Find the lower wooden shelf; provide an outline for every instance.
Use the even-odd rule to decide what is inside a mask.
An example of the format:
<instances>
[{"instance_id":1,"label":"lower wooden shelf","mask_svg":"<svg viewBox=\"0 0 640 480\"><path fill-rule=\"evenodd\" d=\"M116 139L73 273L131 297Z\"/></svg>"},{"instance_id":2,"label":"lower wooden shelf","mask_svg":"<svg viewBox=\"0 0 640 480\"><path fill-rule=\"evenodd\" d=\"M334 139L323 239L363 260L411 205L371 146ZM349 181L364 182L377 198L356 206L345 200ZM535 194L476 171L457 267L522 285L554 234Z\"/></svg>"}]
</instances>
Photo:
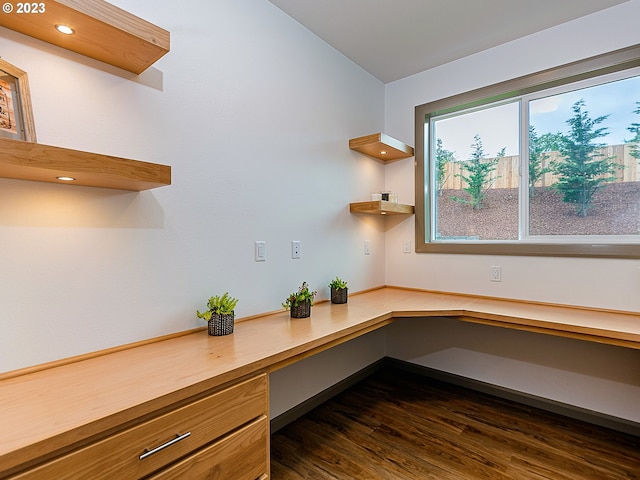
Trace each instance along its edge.
<instances>
[{"instance_id":1,"label":"lower wooden shelf","mask_svg":"<svg viewBox=\"0 0 640 480\"><path fill-rule=\"evenodd\" d=\"M171 170L170 166L51 146L18 140L0 138L0 177L16 179L108 188L136 191L146 190L171 184ZM72 177L74 181L63 181L58 177Z\"/></svg>"},{"instance_id":2,"label":"lower wooden shelf","mask_svg":"<svg viewBox=\"0 0 640 480\"><path fill-rule=\"evenodd\" d=\"M350 213L361 213L379 215L414 215L414 206L410 205L401 204L389 201L380 200L378 201L371 201L350 203Z\"/></svg>"}]
</instances>

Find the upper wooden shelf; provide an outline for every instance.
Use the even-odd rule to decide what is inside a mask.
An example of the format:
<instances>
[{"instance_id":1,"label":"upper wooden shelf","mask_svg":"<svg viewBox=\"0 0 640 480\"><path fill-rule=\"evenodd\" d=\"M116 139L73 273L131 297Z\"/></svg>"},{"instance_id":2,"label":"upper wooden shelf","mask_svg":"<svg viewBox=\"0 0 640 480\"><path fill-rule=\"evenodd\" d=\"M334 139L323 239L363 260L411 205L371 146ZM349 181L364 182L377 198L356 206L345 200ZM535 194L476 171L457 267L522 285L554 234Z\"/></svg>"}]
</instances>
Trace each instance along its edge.
<instances>
[{"instance_id":1,"label":"upper wooden shelf","mask_svg":"<svg viewBox=\"0 0 640 480\"><path fill-rule=\"evenodd\" d=\"M371 135L355 138L349 140L349 148L359 152L384 161L392 161L407 158L414 156L414 151L413 147L407 145L383 133L376 133Z\"/></svg>"},{"instance_id":2,"label":"upper wooden shelf","mask_svg":"<svg viewBox=\"0 0 640 480\"><path fill-rule=\"evenodd\" d=\"M14 3L14 12L0 14L0 25L38 39L137 74L141 73L169 51L171 33L103 0L50 0L42 3L23 3L30 6L32 13L17 13L18 4ZM67 25L76 32L72 35L63 35L55 29L55 25Z\"/></svg>"},{"instance_id":3,"label":"upper wooden shelf","mask_svg":"<svg viewBox=\"0 0 640 480\"><path fill-rule=\"evenodd\" d=\"M17 140L0 138L0 177L27 180L137 191L146 190L171 184L171 167L164 165L56 147ZM72 182L58 180L60 176L76 178Z\"/></svg>"},{"instance_id":4,"label":"upper wooden shelf","mask_svg":"<svg viewBox=\"0 0 640 480\"><path fill-rule=\"evenodd\" d=\"M393 202L381 200L379 201L371 201L350 203L350 213L361 213L383 215L391 214L392 215L414 215L414 207L410 205L401 204Z\"/></svg>"}]
</instances>

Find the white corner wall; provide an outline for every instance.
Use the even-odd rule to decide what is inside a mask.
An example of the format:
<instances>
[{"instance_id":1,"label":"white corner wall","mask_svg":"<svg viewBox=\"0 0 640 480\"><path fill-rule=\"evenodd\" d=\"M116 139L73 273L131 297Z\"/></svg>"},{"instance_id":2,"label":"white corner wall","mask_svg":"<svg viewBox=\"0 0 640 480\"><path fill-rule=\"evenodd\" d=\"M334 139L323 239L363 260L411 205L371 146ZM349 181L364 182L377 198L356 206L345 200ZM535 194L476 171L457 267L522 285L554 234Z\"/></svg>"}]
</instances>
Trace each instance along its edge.
<instances>
[{"instance_id":1,"label":"white corner wall","mask_svg":"<svg viewBox=\"0 0 640 480\"><path fill-rule=\"evenodd\" d=\"M284 298L304 280L323 298L328 298L328 282L338 274L348 280L352 292L384 284L384 231L378 223L350 215L348 203L368 197L370 191L384 184L384 167L348 150L348 139L382 130L385 86L265 0L189 0L184 2L115 0L111 2L170 31L172 50L139 78L0 27L0 49L3 59L28 72L38 141L47 144L172 165L173 185L140 193L0 179L0 373L204 325L194 316L212 294L228 292L240 299L236 313L240 317L279 309ZM267 262L254 262L254 241L266 240ZM302 241L302 259L290 259L290 240ZM365 238L372 243L372 255L364 256L362 247Z\"/></svg>"},{"instance_id":2,"label":"white corner wall","mask_svg":"<svg viewBox=\"0 0 640 480\"><path fill-rule=\"evenodd\" d=\"M640 422L640 351L629 350L494 328L443 321L392 325L389 343L389 355L419 364L524 392ZM625 260L465 255L402 254L403 240L415 241L414 219L411 218L389 229L386 238L386 284L409 287L640 312L640 260ZM631 0L620 5L416 75L386 85L385 108L385 132L413 145L414 133L414 107L431 101L545 69L640 43L640 30L636 27L640 14L640 0ZM414 166L412 159L386 166L386 186L400 192L408 203L414 200ZM501 283L489 282L489 265L501 265L503 278Z\"/></svg>"}]
</instances>

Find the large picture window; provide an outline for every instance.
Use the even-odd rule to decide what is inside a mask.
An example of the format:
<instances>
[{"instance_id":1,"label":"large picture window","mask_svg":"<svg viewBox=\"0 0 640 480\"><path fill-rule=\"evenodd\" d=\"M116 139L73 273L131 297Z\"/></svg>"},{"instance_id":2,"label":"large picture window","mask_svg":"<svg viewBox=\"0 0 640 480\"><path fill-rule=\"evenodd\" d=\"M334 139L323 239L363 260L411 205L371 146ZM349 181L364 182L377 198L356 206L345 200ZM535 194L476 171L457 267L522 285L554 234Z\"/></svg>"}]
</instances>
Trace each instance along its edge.
<instances>
[{"instance_id":1,"label":"large picture window","mask_svg":"<svg viewBox=\"0 0 640 480\"><path fill-rule=\"evenodd\" d=\"M417 252L534 255L640 257L640 46L590 59L417 107L416 112L416 174Z\"/></svg>"}]
</instances>

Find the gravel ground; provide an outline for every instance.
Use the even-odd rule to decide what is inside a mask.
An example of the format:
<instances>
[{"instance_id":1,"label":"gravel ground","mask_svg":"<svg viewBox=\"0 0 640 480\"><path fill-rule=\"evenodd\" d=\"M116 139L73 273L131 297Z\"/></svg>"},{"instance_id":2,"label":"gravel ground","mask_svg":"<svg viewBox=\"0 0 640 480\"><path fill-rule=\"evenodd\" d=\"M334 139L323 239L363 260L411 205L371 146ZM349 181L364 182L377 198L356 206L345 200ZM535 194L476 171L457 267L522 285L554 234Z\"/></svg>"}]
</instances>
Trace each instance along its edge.
<instances>
[{"instance_id":1,"label":"gravel ground","mask_svg":"<svg viewBox=\"0 0 640 480\"><path fill-rule=\"evenodd\" d=\"M530 207L530 232L534 235L557 235L562 234L585 235L610 234L627 235L640 235L640 182L610 183L595 194L587 217L579 217L575 212L575 207L562 201L562 196L556 191L546 188L537 188ZM473 211L470 206L450 199L455 195L465 197L466 193L459 190L444 190L438 201L438 230L441 236L452 237L470 237L486 240L516 240L518 236L518 189L492 189L488 191L482 210Z\"/></svg>"}]
</instances>

